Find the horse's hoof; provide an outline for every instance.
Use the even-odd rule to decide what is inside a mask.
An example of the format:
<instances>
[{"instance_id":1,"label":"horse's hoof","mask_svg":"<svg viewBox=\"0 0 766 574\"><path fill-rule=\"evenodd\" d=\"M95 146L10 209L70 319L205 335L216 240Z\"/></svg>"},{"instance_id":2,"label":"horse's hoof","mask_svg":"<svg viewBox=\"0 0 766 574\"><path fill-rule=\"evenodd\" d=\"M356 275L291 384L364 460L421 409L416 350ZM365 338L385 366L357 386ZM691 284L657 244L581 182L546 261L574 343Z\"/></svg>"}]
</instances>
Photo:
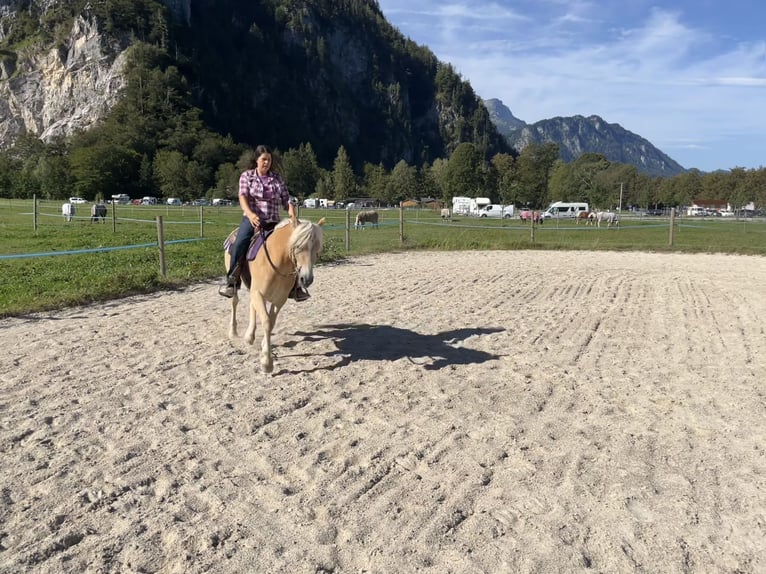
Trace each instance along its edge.
<instances>
[{"instance_id":1,"label":"horse's hoof","mask_svg":"<svg viewBox=\"0 0 766 574\"><path fill-rule=\"evenodd\" d=\"M267 359L261 359L261 366L264 373L268 374L272 373L273 369L273 362L270 357Z\"/></svg>"}]
</instances>

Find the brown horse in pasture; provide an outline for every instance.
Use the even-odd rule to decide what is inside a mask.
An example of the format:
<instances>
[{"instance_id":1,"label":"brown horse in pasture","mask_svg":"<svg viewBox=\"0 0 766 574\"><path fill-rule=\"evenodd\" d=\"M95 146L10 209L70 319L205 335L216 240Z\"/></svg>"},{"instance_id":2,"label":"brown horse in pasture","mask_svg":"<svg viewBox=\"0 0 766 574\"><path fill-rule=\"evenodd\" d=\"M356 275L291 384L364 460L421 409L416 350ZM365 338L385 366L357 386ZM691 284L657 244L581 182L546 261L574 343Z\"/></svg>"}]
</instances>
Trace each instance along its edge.
<instances>
[{"instance_id":1,"label":"brown horse in pasture","mask_svg":"<svg viewBox=\"0 0 766 574\"><path fill-rule=\"evenodd\" d=\"M366 223L371 223L373 227L378 227L378 212L371 210L361 211L356 215L355 224L355 229L364 228Z\"/></svg>"}]
</instances>

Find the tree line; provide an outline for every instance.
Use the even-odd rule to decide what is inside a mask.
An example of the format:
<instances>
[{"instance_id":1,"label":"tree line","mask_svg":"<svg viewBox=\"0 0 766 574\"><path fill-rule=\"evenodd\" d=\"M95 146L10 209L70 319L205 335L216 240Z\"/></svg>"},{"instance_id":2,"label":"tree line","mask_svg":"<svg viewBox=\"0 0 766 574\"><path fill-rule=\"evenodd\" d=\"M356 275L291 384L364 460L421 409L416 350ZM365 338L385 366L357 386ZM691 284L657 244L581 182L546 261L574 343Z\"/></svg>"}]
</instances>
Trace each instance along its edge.
<instances>
[{"instance_id":1,"label":"tree line","mask_svg":"<svg viewBox=\"0 0 766 574\"><path fill-rule=\"evenodd\" d=\"M496 154L487 162L473 143L460 143L451 155L416 167L402 160L388 170L383 164L364 163L360 172L354 170L345 147L340 146L332 166L321 166L310 142L285 150L276 150L276 166L286 179L291 194L299 198L320 197L342 202L357 197L372 198L382 205L397 205L404 200L436 199L449 206L453 196L488 197L494 203L542 208L554 201L585 201L596 208L683 206L700 199L726 200L735 210L752 202L758 207L766 206L766 169L735 168L727 172L702 173L696 169L674 177L654 177L640 173L634 166L610 162L600 154L587 153L570 163L560 161L556 144L530 144L518 154ZM184 201L221 198L236 200L239 176L253 151L247 146L203 129L192 113L165 135L175 145L153 150L144 147L123 128L124 142L119 137L107 142L88 131L68 141L46 144L31 136L23 136L13 148L0 152L0 195L4 197L62 200L75 195L93 201L123 192L137 199L146 195L163 198L176 197Z\"/></svg>"}]
</instances>

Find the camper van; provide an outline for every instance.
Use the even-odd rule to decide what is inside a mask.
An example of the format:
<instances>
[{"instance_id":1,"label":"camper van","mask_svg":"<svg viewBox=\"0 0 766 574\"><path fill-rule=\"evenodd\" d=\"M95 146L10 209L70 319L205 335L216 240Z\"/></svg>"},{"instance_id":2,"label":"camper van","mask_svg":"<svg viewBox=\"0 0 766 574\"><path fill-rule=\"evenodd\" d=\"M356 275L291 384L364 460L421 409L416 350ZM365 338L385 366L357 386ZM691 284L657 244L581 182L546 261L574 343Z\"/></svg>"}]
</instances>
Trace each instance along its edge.
<instances>
[{"instance_id":1,"label":"camper van","mask_svg":"<svg viewBox=\"0 0 766 574\"><path fill-rule=\"evenodd\" d=\"M453 207L452 210L453 214L464 215L472 215L479 216L481 211L488 206L491 202L489 198L479 197L474 198L464 197L452 197L452 203Z\"/></svg>"},{"instance_id":2,"label":"camper van","mask_svg":"<svg viewBox=\"0 0 766 574\"><path fill-rule=\"evenodd\" d=\"M580 213L587 212L589 211L589 207L587 203L579 202L553 202L543 213L543 218L548 219L562 219L566 218L571 219L576 219Z\"/></svg>"},{"instance_id":3,"label":"camper van","mask_svg":"<svg viewBox=\"0 0 766 574\"><path fill-rule=\"evenodd\" d=\"M479 217L488 218L502 218L509 219L513 217L514 210L514 206L512 205L489 204L479 210Z\"/></svg>"}]
</instances>

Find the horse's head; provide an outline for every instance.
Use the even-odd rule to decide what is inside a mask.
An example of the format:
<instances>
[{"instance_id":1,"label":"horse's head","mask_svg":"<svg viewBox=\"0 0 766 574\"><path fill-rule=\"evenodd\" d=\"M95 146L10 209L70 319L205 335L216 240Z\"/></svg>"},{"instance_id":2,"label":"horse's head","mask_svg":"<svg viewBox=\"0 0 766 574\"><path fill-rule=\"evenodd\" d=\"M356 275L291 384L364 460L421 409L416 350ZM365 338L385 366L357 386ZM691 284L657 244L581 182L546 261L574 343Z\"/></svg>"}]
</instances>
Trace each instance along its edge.
<instances>
[{"instance_id":1,"label":"horse's head","mask_svg":"<svg viewBox=\"0 0 766 574\"><path fill-rule=\"evenodd\" d=\"M293 229L289 242L289 250L297 271L299 284L305 289L313 283L313 267L322 251L323 243L322 227L326 221L323 217L317 224L305 220L301 221L294 219L292 223Z\"/></svg>"}]
</instances>

